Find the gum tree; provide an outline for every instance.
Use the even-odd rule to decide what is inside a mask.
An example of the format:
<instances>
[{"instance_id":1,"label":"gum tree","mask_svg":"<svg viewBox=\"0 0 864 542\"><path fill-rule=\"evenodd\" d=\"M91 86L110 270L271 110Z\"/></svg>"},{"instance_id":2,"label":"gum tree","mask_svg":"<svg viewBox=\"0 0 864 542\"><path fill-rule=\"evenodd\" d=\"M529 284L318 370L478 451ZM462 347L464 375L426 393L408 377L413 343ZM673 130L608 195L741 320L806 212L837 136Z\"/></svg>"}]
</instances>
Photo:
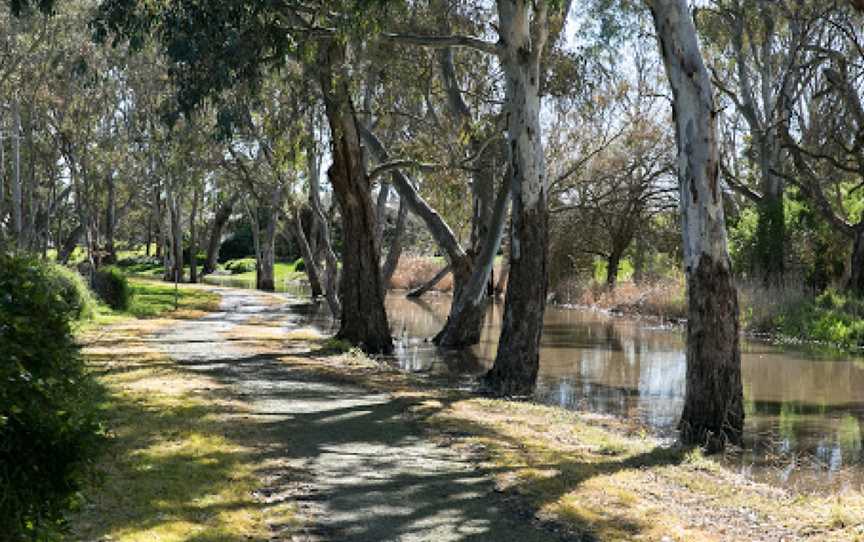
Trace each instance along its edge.
<instances>
[{"instance_id":1,"label":"gum tree","mask_svg":"<svg viewBox=\"0 0 864 542\"><path fill-rule=\"evenodd\" d=\"M742 436L744 417L739 338L739 318L738 301L728 252L722 192L720 187L717 134L717 115L711 81L700 52L695 26L686 0L648 0L662 57L673 96L673 114L678 151L677 164L683 244L684 267L687 284L688 305L686 390L684 407L679 426L681 440L688 444L704 445L710 451L722 450L727 443L740 444Z\"/></svg>"}]
</instances>

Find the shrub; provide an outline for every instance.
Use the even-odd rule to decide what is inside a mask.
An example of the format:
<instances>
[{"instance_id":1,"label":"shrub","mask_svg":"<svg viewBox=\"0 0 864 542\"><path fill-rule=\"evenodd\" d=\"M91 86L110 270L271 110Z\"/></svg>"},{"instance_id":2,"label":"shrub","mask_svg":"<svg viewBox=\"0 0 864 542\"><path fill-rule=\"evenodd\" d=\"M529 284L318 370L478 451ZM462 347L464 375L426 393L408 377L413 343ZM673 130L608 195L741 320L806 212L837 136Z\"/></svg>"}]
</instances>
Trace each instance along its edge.
<instances>
[{"instance_id":1,"label":"shrub","mask_svg":"<svg viewBox=\"0 0 864 542\"><path fill-rule=\"evenodd\" d=\"M235 231L220 245L219 258L219 262L226 262L230 260L245 258L255 253L254 243L251 226L248 222L243 222L238 224Z\"/></svg>"},{"instance_id":2,"label":"shrub","mask_svg":"<svg viewBox=\"0 0 864 542\"><path fill-rule=\"evenodd\" d=\"M224 264L224 268L232 274L240 274L255 271L256 269L256 262L254 258L245 258L241 259L231 260Z\"/></svg>"},{"instance_id":3,"label":"shrub","mask_svg":"<svg viewBox=\"0 0 864 542\"><path fill-rule=\"evenodd\" d=\"M126 310L129 306L131 298L131 290L125 275L117 266L106 266L97 270L94 276L94 288L100 299L113 309L118 310Z\"/></svg>"},{"instance_id":4,"label":"shrub","mask_svg":"<svg viewBox=\"0 0 864 542\"><path fill-rule=\"evenodd\" d=\"M58 264L45 264L45 271L52 288L56 289L63 301L68 307L75 320L83 320L92 318L95 313L96 301L84 277L74 270Z\"/></svg>"},{"instance_id":5,"label":"shrub","mask_svg":"<svg viewBox=\"0 0 864 542\"><path fill-rule=\"evenodd\" d=\"M299 272L303 272L306 270L305 267L305 262L302 258L298 258L294 263L294 271Z\"/></svg>"},{"instance_id":6,"label":"shrub","mask_svg":"<svg viewBox=\"0 0 864 542\"><path fill-rule=\"evenodd\" d=\"M103 438L98 415L99 390L92 378L86 373L72 337L71 323L80 310L75 303L69 303L67 286L57 279L57 270L31 259L0 255L0 402L0 532L5 540L48 540L59 536L64 512L74 505L76 495L86 478Z\"/></svg>"}]
</instances>

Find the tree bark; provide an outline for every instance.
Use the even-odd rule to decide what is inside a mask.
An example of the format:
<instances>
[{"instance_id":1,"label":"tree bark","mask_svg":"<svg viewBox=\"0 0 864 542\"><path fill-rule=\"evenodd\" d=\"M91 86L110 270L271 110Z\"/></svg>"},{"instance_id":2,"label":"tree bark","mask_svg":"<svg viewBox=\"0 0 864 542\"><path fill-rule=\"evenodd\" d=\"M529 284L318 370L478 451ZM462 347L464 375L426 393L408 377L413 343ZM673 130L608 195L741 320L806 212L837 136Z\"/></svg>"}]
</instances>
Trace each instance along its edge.
<instances>
[{"instance_id":1,"label":"tree bark","mask_svg":"<svg viewBox=\"0 0 864 542\"><path fill-rule=\"evenodd\" d=\"M340 287L340 298L342 311L338 338L361 346L368 353L390 353L393 348L384 302L384 292L380 270L380 249L377 242L375 207L372 201L370 181L362 164L362 152L357 120L350 94L347 76L344 72L345 48L334 39L319 44L318 74L325 105L326 114L331 131L332 161L328 175L341 211L344 238L342 276Z\"/></svg>"},{"instance_id":2,"label":"tree bark","mask_svg":"<svg viewBox=\"0 0 864 542\"><path fill-rule=\"evenodd\" d=\"M682 443L706 446L709 452L722 450L726 443L741 443L744 418L739 337L738 303L728 253L722 195L718 175L718 158L716 114L710 79L699 50L695 28L686 0L651 0L649 2L668 79L673 92L673 109L678 149L678 170L685 270L688 291L687 358L685 403L679 426Z\"/></svg>"},{"instance_id":3,"label":"tree bark","mask_svg":"<svg viewBox=\"0 0 864 542\"><path fill-rule=\"evenodd\" d=\"M248 211L252 222L256 261L256 288L263 291L275 291L275 277L274 273L275 261L275 241L277 221L276 211L273 207L259 203ZM281 191L271 199L278 202L281 198Z\"/></svg>"},{"instance_id":4,"label":"tree bark","mask_svg":"<svg viewBox=\"0 0 864 542\"><path fill-rule=\"evenodd\" d=\"M488 285L495 257L499 249L505 223L511 188L509 184L509 179L505 179L494 204L488 227L483 233L483 238L478 240L477 245L483 248L474 260L474 265L467 279L463 279L464 285L459 291L455 292L446 324L433 340L439 346L449 348L461 348L479 343L483 324L488 306Z\"/></svg>"},{"instance_id":5,"label":"tree bark","mask_svg":"<svg viewBox=\"0 0 864 542\"><path fill-rule=\"evenodd\" d=\"M407 219L408 207L405 203L400 200L397 217L393 232L389 250L382 269L382 281L386 288L390 288L393 275L397 267L402 251L402 237Z\"/></svg>"},{"instance_id":6,"label":"tree bark","mask_svg":"<svg viewBox=\"0 0 864 542\"><path fill-rule=\"evenodd\" d=\"M85 227L83 224L78 224L67 237L58 253L57 260L61 265L66 265L79 242L81 237L84 233Z\"/></svg>"},{"instance_id":7,"label":"tree bark","mask_svg":"<svg viewBox=\"0 0 864 542\"><path fill-rule=\"evenodd\" d=\"M189 279L191 283L198 283L197 254L198 249L197 238L197 221L200 202L200 186L196 183L194 190L192 204L190 219L189 260L189 268L190 272Z\"/></svg>"},{"instance_id":8,"label":"tree bark","mask_svg":"<svg viewBox=\"0 0 864 542\"><path fill-rule=\"evenodd\" d=\"M116 188L113 176L110 172L106 177L107 193L107 199L105 217L105 245L106 255L104 263L114 264L117 260L114 238L116 227Z\"/></svg>"},{"instance_id":9,"label":"tree bark","mask_svg":"<svg viewBox=\"0 0 864 542\"><path fill-rule=\"evenodd\" d=\"M613 291L617 283L617 277L619 270L621 255L617 250L613 250L608 257L607 261L606 286L609 291Z\"/></svg>"},{"instance_id":10,"label":"tree bark","mask_svg":"<svg viewBox=\"0 0 864 542\"><path fill-rule=\"evenodd\" d=\"M240 196L240 191L233 193L227 200L220 205L215 214L213 220L210 230L206 259L203 267L202 274L206 275L215 272L218 264L219 252L224 229L233 212L235 206Z\"/></svg>"},{"instance_id":11,"label":"tree bark","mask_svg":"<svg viewBox=\"0 0 864 542\"><path fill-rule=\"evenodd\" d=\"M548 32L547 2L539 2L533 5L525 0L498 0L499 32L503 46L501 61L506 81L507 132L512 188L512 223L509 285L506 294L502 329L494 365L483 380L491 392L499 396L524 395L533 393L539 368L539 353L547 291L548 213L547 203L548 183L540 126L540 63Z\"/></svg>"},{"instance_id":12,"label":"tree bark","mask_svg":"<svg viewBox=\"0 0 864 542\"><path fill-rule=\"evenodd\" d=\"M864 224L859 224L854 228L855 234L850 264L850 276L847 285L847 289L859 295L864 295Z\"/></svg>"},{"instance_id":13,"label":"tree bark","mask_svg":"<svg viewBox=\"0 0 864 542\"><path fill-rule=\"evenodd\" d=\"M316 285L319 293L321 289L321 283L320 279L322 272L312 253L304 228L301 209L297 208L294 213L294 220L290 221L292 226L293 235L297 242L304 262L304 266L310 285ZM322 295L315 292L316 288L312 286L312 298L314 299Z\"/></svg>"},{"instance_id":14,"label":"tree bark","mask_svg":"<svg viewBox=\"0 0 864 542\"><path fill-rule=\"evenodd\" d=\"M20 247L22 240L21 238L23 230L23 195L22 190L20 144L21 128L21 119L19 102L15 99L12 104L13 124L13 174L11 194L12 202L11 206L13 239L16 247Z\"/></svg>"}]
</instances>

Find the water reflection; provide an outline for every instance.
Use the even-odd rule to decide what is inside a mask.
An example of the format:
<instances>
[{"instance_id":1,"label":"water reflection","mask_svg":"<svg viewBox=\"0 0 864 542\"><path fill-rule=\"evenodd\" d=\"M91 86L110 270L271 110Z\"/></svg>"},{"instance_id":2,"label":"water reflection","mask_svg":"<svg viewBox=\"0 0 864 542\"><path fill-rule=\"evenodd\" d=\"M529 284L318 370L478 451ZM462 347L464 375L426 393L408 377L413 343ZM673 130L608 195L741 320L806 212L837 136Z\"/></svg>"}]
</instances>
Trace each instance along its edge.
<instances>
[{"instance_id":1,"label":"water reflection","mask_svg":"<svg viewBox=\"0 0 864 542\"><path fill-rule=\"evenodd\" d=\"M864 447L862 441L864 414L864 362L860 359L827 359L810 353L773 347L764 343L742 341L742 363L746 416L745 451L725 457L728 464L756 478L794 488L837 490L846 487L861 489L864 482ZM684 336L680 330L647 326L644 322L612 318L590 311L549 308L546 313L537 396L540 402L616 415L640 422L667 436L672 435L683 405L685 382ZM479 344L465 352L441 352L428 340L443 327L449 307L448 296L431 296L421 300L410 300L398 294L387 296L388 317L397 343L393 361L405 371L431 373L456 380L483 373L493 362L499 334L502 306L490 307ZM328 325L324 304L307 315L322 325Z\"/></svg>"},{"instance_id":2,"label":"water reflection","mask_svg":"<svg viewBox=\"0 0 864 542\"><path fill-rule=\"evenodd\" d=\"M763 343L742 341L742 366L747 417L745 450L725 457L730 465L755 478L805 490L820 489L860 488L864 480L864 449L862 445L862 421L864 417L864 362L858 359L821 359L814 354L777 348ZM647 326L644 322L613 318L591 311L548 308L542 342L540 375L536 395L539 401L560 406L612 414L636 420L665 435L672 436L682 408L685 385L684 336L680 330ZM450 300L445 295L415 302L396 295L388 297L387 309L398 342L396 361L404 370L434 372L444 375L480 374L492 364L500 331L501 306L494 306L487 317L480 343L461 357L439 352L424 339L432 336L444 325Z\"/></svg>"}]
</instances>

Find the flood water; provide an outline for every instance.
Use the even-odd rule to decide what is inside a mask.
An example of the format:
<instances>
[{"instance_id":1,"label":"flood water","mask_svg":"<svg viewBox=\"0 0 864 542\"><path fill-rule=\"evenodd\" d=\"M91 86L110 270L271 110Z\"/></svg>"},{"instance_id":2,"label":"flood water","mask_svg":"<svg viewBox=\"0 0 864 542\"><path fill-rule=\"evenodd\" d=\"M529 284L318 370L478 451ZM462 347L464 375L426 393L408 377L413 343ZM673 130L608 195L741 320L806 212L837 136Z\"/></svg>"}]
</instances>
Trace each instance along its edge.
<instances>
[{"instance_id":1,"label":"flood water","mask_svg":"<svg viewBox=\"0 0 864 542\"><path fill-rule=\"evenodd\" d=\"M728 465L758 480L802 491L864 490L864 359L820 355L797 349L781 348L754 341L742 341L742 366L746 415L745 450L725 456ZM536 400L543 403L619 416L648 427L660 435L672 438L683 403L685 380L684 333L679 329L648 325L645 321L611 317L591 310L549 307L546 313ZM397 344L394 360L405 371L432 373L456 379L482 374L493 362L499 334L502 305L494 305L487 316L481 342L467 352L442 353L425 340L439 331L446 319L450 297L438 295L412 301L397 292L387 297L388 316ZM324 304L309 314L319 324L326 322ZM282 285L296 295L298 286Z\"/></svg>"}]
</instances>

